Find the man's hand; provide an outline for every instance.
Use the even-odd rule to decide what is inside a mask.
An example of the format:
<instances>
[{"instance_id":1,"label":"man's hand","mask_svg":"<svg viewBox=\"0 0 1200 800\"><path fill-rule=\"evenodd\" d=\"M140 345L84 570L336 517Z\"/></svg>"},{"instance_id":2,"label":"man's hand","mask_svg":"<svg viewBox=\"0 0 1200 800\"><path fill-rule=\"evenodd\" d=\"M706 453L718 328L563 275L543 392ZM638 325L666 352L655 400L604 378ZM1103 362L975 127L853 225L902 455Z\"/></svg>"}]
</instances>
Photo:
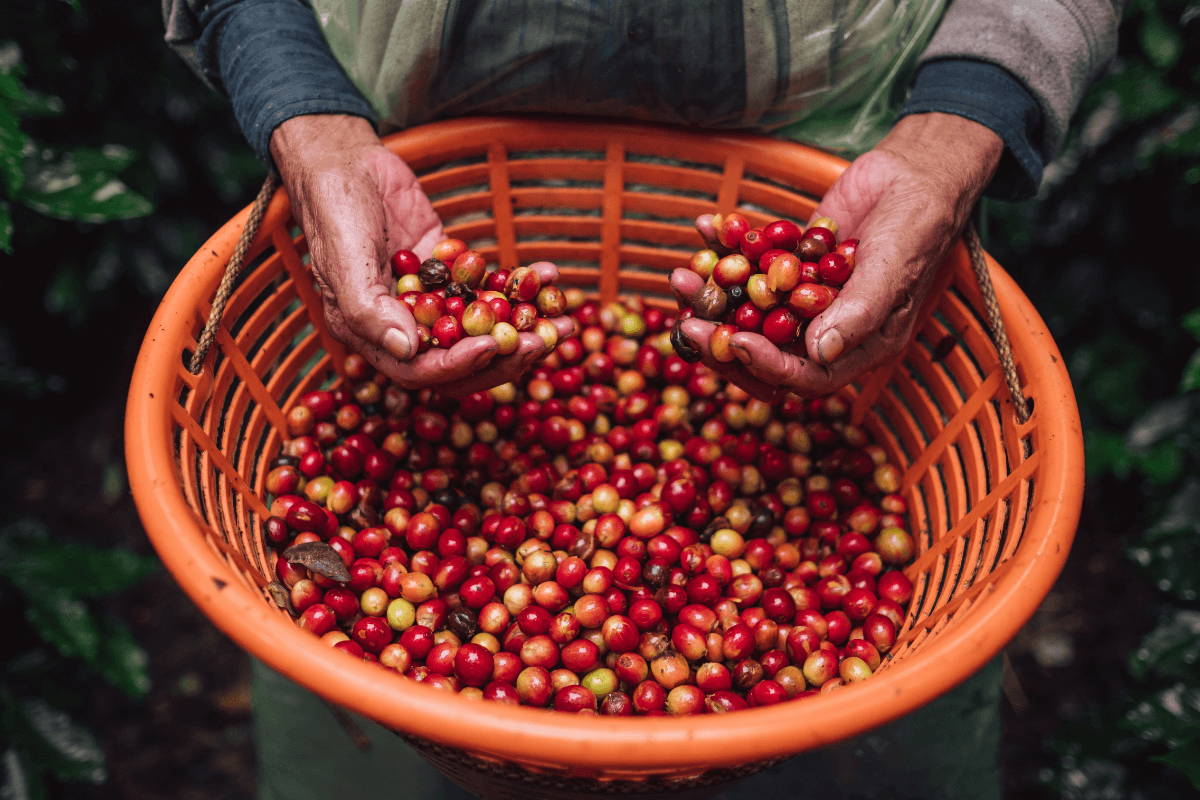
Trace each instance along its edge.
<instances>
[{"instance_id":1,"label":"man's hand","mask_svg":"<svg viewBox=\"0 0 1200 800\"><path fill-rule=\"evenodd\" d=\"M956 115L933 113L905 116L877 146L854 161L824 197L814 215L833 218L839 225L838 239L859 238L855 270L832 305L809 324L805 339L807 358L782 351L761 335L743 332L733 335L730 346L738 360L730 363L714 362L706 346L715 325L700 319L685 320L682 331L698 347L707 363L757 397L771 397L778 386L808 396L828 394L901 352L911 336L917 314L934 281L937 268L996 169L1004 147L1000 138L986 127ZM678 269L672 275L671 286L682 302L691 303L703 288L703 281L688 269Z\"/></svg>"},{"instance_id":2,"label":"man's hand","mask_svg":"<svg viewBox=\"0 0 1200 800\"><path fill-rule=\"evenodd\" d=\"M383 146L366 120L342 115L312 115L293 118L278 126L271 137L271 151L309 245L314 276L323 296L325 318L335 336L363 356L382 373L407 388L434 387L444 394L462 395L514 380L547 350L537 334L523 333L516 353L496 359L496 341L490 336L467 337L449 349L433 349L417 356L417 326L407 306L391 294L390 255L401 249L411 249L424 259L443 235L441 222L409 166ZM543 261L537 268L544 283L553 281L558 275L553 265ZM575 324L566 317L554 320L561 336L571 335Z\"/></svg>"}]
</instances>

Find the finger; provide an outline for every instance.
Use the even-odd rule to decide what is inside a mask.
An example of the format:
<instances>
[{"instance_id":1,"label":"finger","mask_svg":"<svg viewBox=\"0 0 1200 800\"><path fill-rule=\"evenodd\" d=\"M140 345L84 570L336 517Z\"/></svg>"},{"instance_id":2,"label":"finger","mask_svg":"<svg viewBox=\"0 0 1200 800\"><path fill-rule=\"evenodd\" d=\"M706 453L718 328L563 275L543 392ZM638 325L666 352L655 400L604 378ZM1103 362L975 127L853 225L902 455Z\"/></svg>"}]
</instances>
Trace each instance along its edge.
<instances>
[{"instance_id":1,"label":"finger","mask_svg":"<svg viewBox=\"0 0 1200 800\"><path fill-rule=\"evenodd\" d=\"M497 341L489 336L474 336L465 338L449 348L433 348L404 363L402 367L408 384L423 387L440 385L463 380L483 370L496 357Z\"/></svg>"},{"instance_id":2,"label":"finger","mask_svg":"<svg viewBox=\"0 0 1200 800\"><path fill-rule=\"evenodd\" d=\"M731 338L730 347L736 357L750 375L763 384L784 387L803 396L813 396L827 394L839 387L834 384L832 371L826 366L783 351L759 334L740 332Z\"/></svg>"},{"instance_id":3,"label":"finger","mask_svg":"<svg viewBox=\"0 0 1200 800\"><path fill-rule=\"evenodd\" d=\"M547 261L538 261L529 265L529 268L534 270L538 274L541 284L544 285L553 283L557 280L559 275L557 266L553 262Z\"/></svg>"},{"instance_id":4,"label":"finger","mask_svg":"<svg viewBox=\"0 0 1200 800\"><path fill-rule=\"evenodd\" d=\"M303 207L314 270L319 273L334 297L349 331L400 359L410 358L417 349L416 323L406 306L391 295L387 224L378 184L367 174L333 172L315 175L305 182Z\"/></svg>"},{"instance_id":5,"label":"finger","mask_svg":"<svg viewBox=\"0 0 1200 800\"><path fill-rule=\"evenodd\" d=\"M670 286L681 307L691 307L703 291L705 283L704 279L698 274L690 269L682 268L677 268L670 274Z\"/></svg>"},{"instance_id":6,"label":"finger","mask_svg":"<svg viewBox=\"0 0 1200 800\"><path fill-rule=\"evenodd\" d=\"M558 334L558 341L575 336L578 332L579 326L573 317L563 315L561 316L547 318L555 327Z\"/></svg>"},{"instance_id":7,"label":"finger","mask_svg":"<svg viewBox=\"0 0 1200 800\"><path fill-rule=\"evenodd\" d=\"M433 247L445 238L441 221L411 168L398 156L380 147L371 163L375 170L376 180L380 187L385 213L388 257L399 249L411 249L423 260L431 255Z\"/></svg>"},{"instance_id":8,"label":"finger","mask_svg":"<svg viewBox=\"0 0 1200 800\"><path fill-rule=\"evenodd\" d=\"M455 381L437 386L438 392L450 396L460 396L489 389L502 384L516 381L546 354L547 349L543 340L535 334L524 333L520 335L517 350L506 356L495 358L479 372Z\"/></svg>"},{"instance_id":9,"label":"finger","mask_svg":"<svg viewBox=\"0 0 1200 800\"><path fill-rule=\"evenodd\" d=\"M784 387L803 396L823 396L838 390L893 356L899 349L896 342L877 336L845 355L833 364L827 365L781 351L761 335L742 332L731 337L731 348L749 373L763 383Z\"/></svg>"},{"instance_id":10,"label":"finger","mask_svg":"<svg viewBox=\"0 0 1200 800\"><path fill-rule=\"evenodd\" d=\"M430 257L435 246L440 242L446 238L439 220L437 226L428 231L410 248L422 261Z\"/></svg>"},{"instance_id":11,"label":"finger","mask_svg":"<svg viewBox=\"0 0 1200 800\"><path fill-rule=\"evenodd\" d=\"M751 374L744 366L737 362L721 362L713 358L709 344L715 324L697 319L688 319L681 322L681 329L686 337L701 354L702 362L724 378L740 387L760 400L772 401L776 393L776 386L763 382Z\"/></svg>"},{"instance_id":12,"label":"finger","mask_svg":"<svg viewBox=\"0 0 1200 800\"><path fill-rule=\"evenodd\" d=\"M886 184L879 182L876 169L869 155L860 158L850 165L824 195L809 219L809 223L818 217L828 217L838 224L838 239L861 238L862 227L879 199Z\"/></svg>"},{"instance_id":13,"label":"finger","mask_svg":"<svg viewBox=\"0 0 1200 800\"><path fill-rule=\"evenodd\" d=\"M831 306L810 324L805 337L809 356L826 364L833 362L883 328L890 318L897 316L901 324L891 323L891 334L907 323L917 299L926 293L953 232L951 222L940 214L913 205L915 198L902 194L883 198L876 205L863 225L855 270Z\"/></svg>"},{"instance_id":14,"label":"finger","mask_svg":"<svg viewBox=\"0 0 1200 800\"><path fill-rule=\"evenodd\" d=\"M339 317L336 322L330 318L330 328L335 337L347 345L350 351L361 354L377 371L397 383L408 388L412 386L405 381L405 362L400 361L381 348L368 342L350 331Z\"/></svg>"}]
</instances>

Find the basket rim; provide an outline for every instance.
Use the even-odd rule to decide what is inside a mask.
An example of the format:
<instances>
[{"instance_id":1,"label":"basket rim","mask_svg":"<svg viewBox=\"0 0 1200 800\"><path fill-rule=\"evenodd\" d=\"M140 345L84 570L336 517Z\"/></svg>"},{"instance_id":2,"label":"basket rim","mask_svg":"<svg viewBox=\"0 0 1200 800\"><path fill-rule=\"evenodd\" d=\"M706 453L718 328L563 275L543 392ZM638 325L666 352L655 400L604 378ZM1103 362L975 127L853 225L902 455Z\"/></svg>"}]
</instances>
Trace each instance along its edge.
<instances>
[{"instance_id":1,"label":"basket rim","mask_svg":"<svg viewBox=\"0 0 1200 800\"><path fill-rule=\"evenodd\" d=\"M940 637L868 681L804 700L802 708L787 703L717 717L651 718L576 717L551 711L472 701L409 681L382 679L377 666L344 657L295 625L239 579L205 538L201 521L184 497L174 454L172 411L182 350L189 346L197 309L209 300L249 212L249 205L216 231L186 264L164 296L150 324L132 374L125 419L126 460L134 499L150 540L178 583L213 623L250 654L319 695L387 725L453 747L528 764L598 771L674 771L725 766L792 754L858 734L919 707L966 679L1001 649L1035 611L1064 565L1079 517L1083 488L1083 447L1078 410L1064 362L1044 322L1015 282L990 256L986 257L1014 349L1036 403L1031 427L1040 458L1025 531L1045 531L1036 540L1022 541L1006 570L984 596L951 637ZM658 125L500 117L483 117L437 122L388 136L386 144L401 155L446 152L445 142L523 142L529 138L603 148L610 141L650 140L663 147L681 143L766 164L781 158L802 160L816 185L828 185L848 165L844 160L796 143L751 134L697 133ZM287 194L279 189L264 216L261 238L289 217ZM965 249L958 243L949 258L966 259Z\"/></svg>"}]
</instances>

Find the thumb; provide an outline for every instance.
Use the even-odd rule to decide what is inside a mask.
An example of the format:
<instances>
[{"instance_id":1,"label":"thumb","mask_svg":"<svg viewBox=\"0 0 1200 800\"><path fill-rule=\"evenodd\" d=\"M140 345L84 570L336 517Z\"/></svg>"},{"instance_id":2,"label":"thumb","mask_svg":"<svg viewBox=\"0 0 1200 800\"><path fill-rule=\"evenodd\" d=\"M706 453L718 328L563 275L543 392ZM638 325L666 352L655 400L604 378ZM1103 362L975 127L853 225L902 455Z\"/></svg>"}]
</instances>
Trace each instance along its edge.
<instances>
[{"instance_id":1,"label":"thumb","mask_svg":"<svg viewBox=\"0 0 1200 800\"><path fill-rule=\"evenodd\" d=\"M941 220L923 219L901 203L879 202L862 226L854 271L831 306L812 321L805 336L808 355L817 362L828 364L857 347L874 334L881 332L886 336L898 335L886 328L896 312L909 308L939 259L936 252L945 235L941 228Z\"/></svg>"},{"instance_id":2,"label":"thumb","mask_svg":"<svg viewBox=\"0 0 1200 800\"><path fill-rule=\"evenodd\" d=\"M670 275L670 286L681 307L691 307L704 291L705 281L700 275L690 269L684 268L675 268Z\"/></svg>"},{"instance_id":3,"label":"thumb","mask_svg":"<svg viewBox=\"0 0 1200 800\"><path fill-rule=\"evenodd\" d=\"M343 240L326 249L320 262L335 300L350 331L369 343L380 347L396 358L406 360L416 354L418 341L415 320L407 306L398 298L391 296L388 280L384 273L386 262L381 263L375 247L367 239L357 246L346 246L347 242ZM319 257L314 252L314 262Z\"/></svg>"}]
</instances>

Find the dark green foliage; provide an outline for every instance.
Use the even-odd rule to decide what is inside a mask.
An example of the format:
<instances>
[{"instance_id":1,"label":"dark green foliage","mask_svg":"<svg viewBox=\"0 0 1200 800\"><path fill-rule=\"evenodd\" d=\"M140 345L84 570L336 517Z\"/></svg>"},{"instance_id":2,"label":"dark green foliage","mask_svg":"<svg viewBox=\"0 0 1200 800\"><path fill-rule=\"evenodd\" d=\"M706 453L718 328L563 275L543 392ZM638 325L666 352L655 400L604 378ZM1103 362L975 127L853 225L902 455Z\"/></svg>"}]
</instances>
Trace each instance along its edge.
<instances>
[{"instance_id":1,"label":"dark green foliage","mask_svg":"<svg viewBox=\"0 0 1200 800\"><path fill-rule=\"evenodd\" d=\"M1200 318L1195 226L1200 214L1200 70L1184 54L1200 46L1200 8L1183 0L1139 1L1128 5L1117 62L1087 95L1064 155L1048 171L1046 186L1036 202L992 210L989 248L1014 272L1049 323L1069 365L1083 417L1090 493L1076 550L1096 547L1093 532L1106 526L1123 533L1127 555L1159 593L1157 606L1135 612L1152 624L1140 646L1130 655L1120 694L1092 698L1093 706L1061 724L1043 779L1053 795L1069 798L1176 797L1200 786L1200 480ZM1125 614L1111 624L1128 624Z\"/></svg>"},{"instance_id":2,"label":"dark green foliage","mask_svg":"<svg viewBox=\"0 0 1200 800\"><path fill-rule=\"evenodd\" d=\"M54 701L101 678L133 698L143 697L150 687L146 656L124 622L105 611L103 599L134 586L154 568L154 562L124 550L99 548L57 541L38 523L27 521L0 529L0 596L6 608L23 609L24 625L18 618L6 632L7 641L21 644L17 656L0 667L0 738L8 743L0 792L6 797L41 797L47 775L65 782L103 783L106 773L104 756L92 732ZM74 686L64 687L59 676L77 671L63 660L82 662L91 675L75 675Z\"/></svg>"}]
</instances>

